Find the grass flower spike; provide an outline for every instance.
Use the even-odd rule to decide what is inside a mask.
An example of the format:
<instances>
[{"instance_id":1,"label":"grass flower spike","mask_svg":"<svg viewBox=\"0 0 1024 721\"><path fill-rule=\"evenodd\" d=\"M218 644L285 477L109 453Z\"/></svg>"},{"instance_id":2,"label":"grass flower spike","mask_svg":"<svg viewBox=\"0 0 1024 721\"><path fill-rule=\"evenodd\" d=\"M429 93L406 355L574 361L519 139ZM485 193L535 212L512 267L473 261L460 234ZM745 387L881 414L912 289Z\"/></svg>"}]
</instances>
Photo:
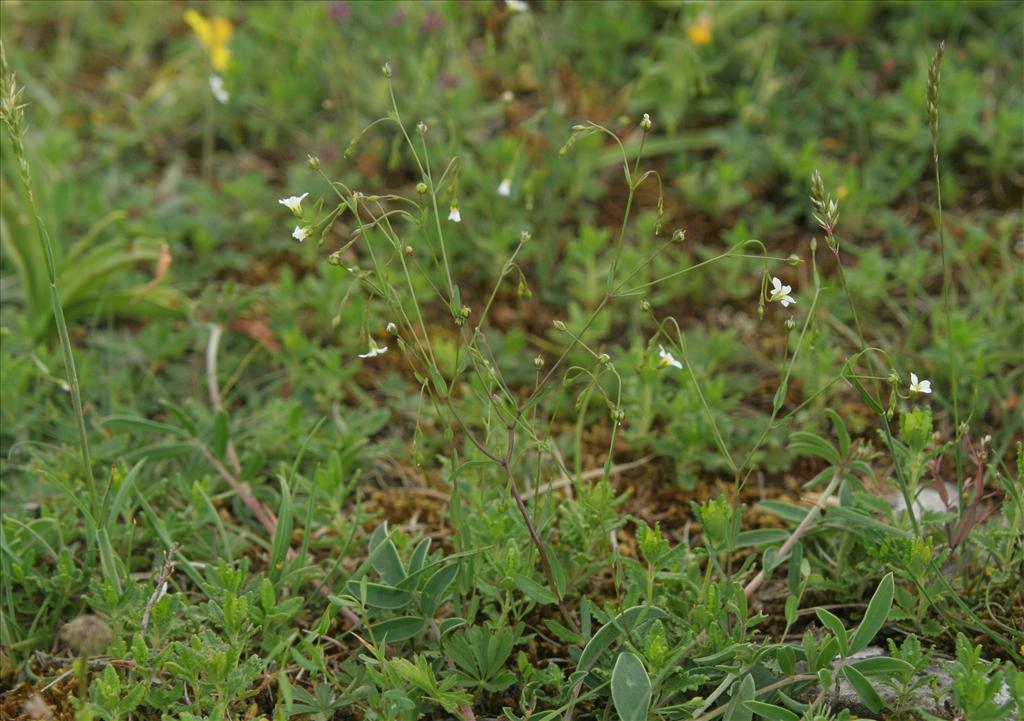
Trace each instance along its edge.
<instances>
[{"instance_id":1,"label":"grass flower spike","mask_svg":"<svg viewBox=\"0 0 1024 721\"><path fill-rule=\"evenodd\" d=\"M301 242L305 240L309 236L311 231L308 227L296 226L292 233L292 237Z\"/></svg>"},{"instance_id":2,"label":"grass flower spike","mask_svg":"<svg viewBox=\"0 0 1024 721\"><path fill-rule=\"evenodd\" d=\"M194 9L187 9L183 16L209 54L211 65L216 72L221 73L226 71L230 62L231 53L228 43L233 32L233 25L229 19L222 17L207 18Z\"/></svg>"},{"instance_id":3,"label":"grass flower spike","mask_svg":"<svg viewBox=\"0 0 1024 721\"><path fill-rule=\"evenodd\" d=\"M216 101L222 104L227 104L230 99L230 93L225 89L224 80L219 74L211 74L208 80L211 91Z\"/></svg>"},{"instance_id":4,"label":"grass flower spike","mask_svg":"<svg viewBox=\"0 0 1024 721\"><path fill-rule=\"evenodd\" d=\"M923 393L928 394L932 393L930 380L920 380L916 374L912 372L910 375L910 380L911 380L909 388L910 392L915 393Z\"/></svg>"},{"instance_id":5,"label":"grass flower spike","mask_svg":"<svg viewBox=\"0 0 1024 721\"><path fill-rule=\"evenodd\" d=\"M772 293L768 302L780 302L783 307L786 307L797 302L791 294L792 287L788 285L783 285L781 281L776 277L772 277Z\"/></svg>"},{"instance_id":6,"label":"grass flower spike","mask_svg":"<svg viewBox=\"0 0 1024 721\"><path fill-rule=\"evenodd\" d=\"M504 197L510 197L511 193L511 180L506 177L500 183L496 190L497 194Z\"/></svg>"},{"instance_id":7,"label":"grass flower spike","mask_svg":"<svg viewBox=\"0 0 1024 721\"><path fill-rule=\"evenodd\" d=\"M279 204L283 205L288 208L291 212L297 216L301 215L301 203L303 199L309 195L308 191L299 196L292 196L278 200Z\"/></svg>"},{"instance_id":8,"label":"grass flower spike","mask_svg":"<svg viewBox=\"0 0 1024 721\"><path fill-rule=\"evenodd\" d=\"M676 359L674 357L671 353L666 350L663 346L659 345L659 367L673 367L681 370L683 367L682 363Z\"/></svg>"},{"instance_id":9,"label":"grass flower spike","mask_svg":"<svg viewBox=\"0 0 1024 721\"><path fill-rule=\"evenodd\" d=\"M369 349L367 353L359 354L358 357L365 359L372 358L383 354L388 351L388 346L378 346L371 337L369 344Z\"/></svg>"}]
</instances>

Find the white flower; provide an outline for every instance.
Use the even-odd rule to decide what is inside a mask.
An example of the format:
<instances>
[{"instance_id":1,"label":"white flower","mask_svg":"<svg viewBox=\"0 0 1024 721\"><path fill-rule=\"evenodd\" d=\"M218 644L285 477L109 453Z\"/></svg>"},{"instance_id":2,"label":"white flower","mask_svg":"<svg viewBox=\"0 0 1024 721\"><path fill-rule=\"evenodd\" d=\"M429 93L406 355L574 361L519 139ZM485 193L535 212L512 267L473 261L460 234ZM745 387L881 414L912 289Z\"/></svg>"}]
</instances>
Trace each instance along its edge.
<instances>
[{"instance_id":1,"label":"white flower","mask_svg":"<svg viewBox=\"0 0 1024 721\"><path fill-rule=\"evenodd\" d=\"M386 326L386 331L391 335L398 335L398 329L397 325L393 322L389 322Z\"/></svg>"},{"instance_id":2,"label":"white flower","mask_svg":"<svg viewBox=\"0 0 1024 721\"><path fill-rule=\"evenodd\" d=\"M915 393L924 393L929 394L932 392L931 385L929 380L920 380L916 374L912 372L910 375L911 382L909 388L910 392Z\"/></svg>"},{"instance_id":3,"label":"white flower","mask_svg":"<svg viewBox=\"0 0 1024 721\"><path fill-rule=\"evenodd\" d=\"M308 192L303 194L300 196L293 196L281 199L278 202L286 207L296 215L301 215L301 201L310 194Z\"/></svg>"},{"instance_id":4,"label":"white flower","mask_svg":"<svg viewBox=\"0 0 1024 721\"><path fill-rule=\"evenodd\" d=\"M683 367L682 363L676 359L674 357L670 352L666 351L663 346L659 345L659 367L674 367L680 369L684 368Z\"/></svg>"},{"instance_id":5,"label":"white flower","mask_svg":"<svg viewBox=\"0 0 1024 721\"><path fill-rule=\"evenodd\" d=\"M769 302L779 301L783 307L786 307L797 302L790 293L792 289L790 285L785 285L776 277L772 277L772 293L769 299Z\"/></svg>"},{"instance_id":6,"label":"white flower","mask_svg":"<svg viewBox=\"0 0 1024 721\"><path fill-rule=\"evenodd\" d=\"M301 242L305 240L309 236L311 231L308 227L296 226L292 233L292 237Z\"/></svg>"},{"instance_id":7,"label":"white flower","mask_svg":"<svg viewBox=\"0 0 1024 721\"><path fill-rule=\"evenodd\" d=\"M227 104L230 98L230 94L225 89L223 78L216 74L211 74L208 79L209 85L212 93L217 102L223 104Z\"/></svg>"},{"instance_id":8,"label":"white flower","mask_svg":"<svg viewBox=\"0 0 1024 721\"><path fill-rule=\"evenodd\" d=\"M501 96L501 100L506 103L511 103L515 98L514 93L510 90L505 90Z\"/></svg>"},{"instance_id":9,"label":"white flower","mask_svg":"<svg viewBox=\"0 0 1024 721\"><path fill-rule=\"evenodd\" d=\"M369 344L369 349L367 353L358 355L358 357L366 359L381 355L388 350L388 346L377 346L371 337Z\"/></svg>"},{"instance_id":10,"label":"white flower","mask_svg":"<svg viewBox=\"0 0 1024 721\"><path fill-rule=\"evenodd\" d=\"M457 205L453 203L450 207L450 211L448 215L448 220L457 223L461 223L461 215L459 209Z\"/></svg>"},{"instance_id":11,"label":"white flower","mask_svg":"<svg viewBox=\"0 0 1024 721\"><path fill-rule=\"evenodd\" d=\"M516 12L524 12L529 10L529 5L523 0L505 0L506 7L511 11Z\"/></svg>"},{"instance_id":12,"label":"white flower","mask_svg":"<svg viewBox=\"0 0 1024 721\"><path fill-rule=\"evenodd\" d=\"M496 190L497 194L504 197L509 197L511 194L511 180L508 178L504 178L499 185Z\"/></svg>"}]
</instances>

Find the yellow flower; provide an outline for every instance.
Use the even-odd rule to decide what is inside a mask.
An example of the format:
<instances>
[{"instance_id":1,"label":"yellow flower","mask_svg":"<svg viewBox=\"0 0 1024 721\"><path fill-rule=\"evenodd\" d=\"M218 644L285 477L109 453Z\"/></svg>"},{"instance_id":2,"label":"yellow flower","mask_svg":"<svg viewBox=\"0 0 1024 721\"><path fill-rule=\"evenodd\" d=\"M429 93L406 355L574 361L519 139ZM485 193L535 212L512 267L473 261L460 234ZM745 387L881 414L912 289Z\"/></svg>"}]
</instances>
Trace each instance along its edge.
<instances>
[{"instance_id":1,"label":"yellow flower","mask_svg":"<svg viewBox=\"0 0 1024 721\"><path fill-rule=\"evenodd\" d=\"M184 14L184 19L190 26L208 52L213 69L219 72L224 72L227 68L232 54L227 44L233 32L233 25L229 19L222 17L215 17L208 19L194 9L187 9Z\"/></svg>"},{"instance_id":2,"label":"yellow flower","mask_svg":"<svg viewBox=\"0 0 1024 721\"><path fill-rule=\"evenodd\" d=\"M687 35L691 42L698 45L709 45L712 39L711 25L710 18L706 15L701 15L696 23L687 28Z\"/></svg>"}]
</instances>

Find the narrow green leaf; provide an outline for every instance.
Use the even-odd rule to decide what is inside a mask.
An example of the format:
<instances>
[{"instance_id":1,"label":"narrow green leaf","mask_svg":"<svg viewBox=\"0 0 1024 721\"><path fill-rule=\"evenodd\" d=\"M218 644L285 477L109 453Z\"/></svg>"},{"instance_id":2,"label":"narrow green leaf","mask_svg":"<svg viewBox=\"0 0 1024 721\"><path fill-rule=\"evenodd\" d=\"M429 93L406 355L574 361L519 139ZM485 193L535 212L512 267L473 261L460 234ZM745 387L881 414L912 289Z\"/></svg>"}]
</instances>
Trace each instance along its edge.
<instances>
[{"instance_id":1,"label":"narrow green leaf","mask_svg":"<svg viewBox=\"0 0 1024 721\"><path fill-rule=\"evenodd\" d=\"M404 641L417 635L427 626L423 618L411 616L404 616L391 619L374 624L371 628L374 638L383 643Z\"/></svg>"},{"instance_id":2,"label":"narrow green leaf","mask_svg":"<svg viewBox=\"0 0 1024 721\"><path fill-rule=\"evenodd\" d=\"M880 712L884 705L882 700L871 684L863 674L852 666L844 666L842 670L845 676L859 697L870 710L875 713Z\"/></svg>"},{"instance_id":3,"label":"narrow green leaf","mask_svg":"<svg viewBox=\"0 0 1024 721\"><path fill-rule=\"evenodd\" d=\"M226 412L220 409L215 416L210 443L210 447L215 456L223 460L226 456L227 448L230 437L229 420Z\"/></svg>"},{"instance_id":4,"label":"narrow green leaf","mask_svg":"<svg viewBox=\"0 0 1024 721\"><path fill-rule=\"evenodd\" d=\"M369 558L374 569L378 571L387 583L394 585L400 584L406 575L404 567L396 548L389 537L384 537L374 548L371 540L371 550Z\"/></svg>"},{"instance_id":5,"label":"narrow green leaf","mask_svg":"<svg viewBox=\"0 0 1024 721\"><path fill-rule=\"evenodd\" d=\"M901 659L883 656L865 659L849 664L865 675L891 675L912 672L915 670L913 665Z\"/></svg>"},{"instance_id":6,"label":"narrow green leaf","mask_svg":"<svg viewBox=\"0 0 1024 721\"><path fill-rule=\"evenodd\" d=\"M788 709L775 705L758 701L746 701L744 705L750 710L761 717L773 721L799 721L799 716Z\"/></svg>"},{"instance_id":7,"label":"narrow green leaf","mask_svg":"<svg viewBox=\"0 0 1024 721\"><path fill-rule=\"evenodd\" d=\"M624 611L600 628L585 646L577 663L577 669L581 671L588 671L603 653L628 629L635 632L639 631L641 626L666 617L666 613L657 607L645 606L634 606Z\"/></svg>"},{"instance_id":8,"label":"narrow green leaf","mask_svg":"<svg viewBox=\"0 0 1024 721\"><path fill-rule=\"evenodd\" d=\"M621 652L618 657L612 673L611 684L613 703L621 721L646 721L651 701L651 682L643 664L637 656L629 652Z\"/></svg>"},{"instance_id":9,"label":"narrow green leaf","mask_svg":"<svg viewBox=\"0 0 1024 721\"><path fill-rule=\"evenodd\" d=\"M856 653L868 646L884 624L891 608L894 595L894 580L893 575L890 571L882 580L868 604L864 617L854 633L850 646L850 653Z\"/></svg>"},{"instance_id":10,"label":"narrow green leaf","mask_svg":"<svg viewBox=\"0 0 1024 721\"><path fill-rule=\"evenodd\" d=\"M114 414L103 418L102 425L108 428L173 434L181 438L188 438L187 432L180 428L169 424L158 422L135 416Z\"/></svg>"},{"instance_id":11,"label":"narrow green leaf","mask_svg":"<svg viewBox=\"0 0 1024 721\"><path fill-rule=\"evenodd\" d=\"M412 593L383 584L366 582L366 602L368 606L389 609L402 609L412 601ZM359 598L361 593L360 583L355 581L349 581L346 587L349 594Z\"/></svg>"},{"instance_id":12,"label":"narrow green leaf","mask_svg":"<svg viewBox=\"0 0 1024 721\"><path fill-rule=\"evenodd\" d=\"M457 576L460 567L456 564L450 564L439 569L428 579L423 588L421 595L420 606L425 616L432 617L440 605L444 593Z\"/></svg>"},{"instance_id":13,"label":"narrow green leaf","mask_svg":"<svg viewBox=\"0 0 1024 721\"><path fill-rule=\"evenodd\" d=\"M747 707L747 703L754 700L756 691L755 683L753 677L748 673L734 690L732 698L727 707L724 716L724 721L751 721L753 714L752 710Z\"/></svg>"},{"instance_id":14,"label":"narrow green leaf","mask_svg":"<svg viewBox=\"0 0 1024 721\"><path fill-rule=\"evenodd\" d=\"M269 576L276 588L284 574L288 551L290 547L293 525L293 511L291 494L287 481L281 477L281 501L278 513L278 520L271 548L271 562L269 572Z\"/></svg>"},{"instance_id":15,"label":"narrow green leaf","mask_svg":"<svg viewBox=\"0 0 1024 721\"><path fill-rule=\"evenodd\" d=\"M816 613L819 619L834 635L838 643L841 656L845 657L849 655L848 635L843 622L833 614L824 608L817 608Z\"/></svg>"},{"instance_id":16,"label":"narrow green leaf","mask_svg":"<svg viewBox=\"0 0 1024 721\"><path fill-rule=\"evenodd\" d=\"M756 529L740 532L737 536L736 541L732 548L737 549L749 547L763 546L783 542L789 537L790 533L783 529Z\"/></svg>"},{"instance_id":17,"label":"narrow green leaf","mask_svg":"<svg viewBox=\"0 0 1024 721\"><path fill-rule=\"evenodd\" d=\"M516 586L529 600L542 605L557 604L557 596L550 590L522 574L513 574L512 579Z\"/></svg>"}]
</instances>

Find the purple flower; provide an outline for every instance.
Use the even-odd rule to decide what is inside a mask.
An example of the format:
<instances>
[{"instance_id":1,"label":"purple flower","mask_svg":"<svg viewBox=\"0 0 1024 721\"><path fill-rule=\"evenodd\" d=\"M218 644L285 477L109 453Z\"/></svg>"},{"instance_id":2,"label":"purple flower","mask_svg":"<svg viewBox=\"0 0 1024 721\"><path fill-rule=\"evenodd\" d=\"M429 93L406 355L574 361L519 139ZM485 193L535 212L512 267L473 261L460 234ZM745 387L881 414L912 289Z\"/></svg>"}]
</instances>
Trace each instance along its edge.
<instances>
[{"instance_id":1,"label":"purple flower","mask_svg":"<svg viewBox=\"0 0 1024 721\"><path fill-rule=\"evenodd\" d=\"M440 13L433 9L429 9L421 23L421 30L426 33L442 30L444 26L444 19Z\"/></svg>"},{"instance_id":2,"label":"purple flower","mask_svg":"<svg viewBox=\"0 0 1024 721\"><path fill-rule=\"evenodd\" d=\"M349 3L342 0L341 1L331 2L329 5L329 12L334 19L340 23L344 23L351 19L352 14L352 10Z\"/></svg>"}]
</instances>

